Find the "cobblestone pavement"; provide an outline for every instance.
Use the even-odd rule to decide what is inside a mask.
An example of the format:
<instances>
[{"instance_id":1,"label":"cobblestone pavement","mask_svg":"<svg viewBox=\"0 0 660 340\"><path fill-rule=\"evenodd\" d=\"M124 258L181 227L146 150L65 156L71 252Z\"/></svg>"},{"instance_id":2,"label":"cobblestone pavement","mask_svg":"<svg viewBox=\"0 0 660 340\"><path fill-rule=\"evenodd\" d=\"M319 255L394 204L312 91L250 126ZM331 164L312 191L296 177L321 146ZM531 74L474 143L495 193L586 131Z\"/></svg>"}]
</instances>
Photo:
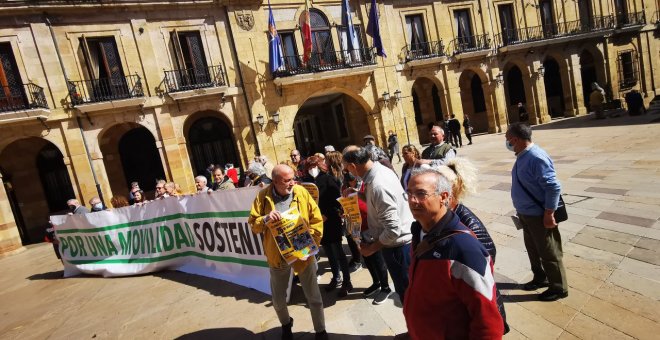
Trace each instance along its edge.
<instances>
[{"instance_id":1,"label":"cobblestone pavement","mask_svg":"<svg viewBox=\"0 0 660 340\"><path fill-rule=\"evenodd\" d=\"M485 222L498 247L496 278L505 298L508 317L512 330L507 339L529 338L536 339L622 339L626 338L655 339L660 333L660 152L660 114L649 114L641 117L620 117L597 121L587 117L560 120L534 129L534 141L553 155L568 206L569 221L560 224L570 289L568 298L550 304L536 301L534 293L522 291L518 284L532 278L521 235L511 224L510 171L515 156L505 149L503 134L476 136L472 145L461 148L458 155L474 159L481 169L479 194L465 201ZM218 280L175 272L111 279L93 277L61 278L61 266L48 244L29 246L27 251L0 259L0 338L15 339L155 338L278 339L280 333L276 316L266 295ZM324 293L328 331L334 339L389 338L406 330L401 311L393 299L378 307L360 294L371 282L366 269L354 274L355 291L347 298L337 301L333 293ZM312 339L311 321L300 287L295 287L291 310L297 339ZM329 282L327 261L322 261L321 287Z\"/></svg>"}]
</instances>

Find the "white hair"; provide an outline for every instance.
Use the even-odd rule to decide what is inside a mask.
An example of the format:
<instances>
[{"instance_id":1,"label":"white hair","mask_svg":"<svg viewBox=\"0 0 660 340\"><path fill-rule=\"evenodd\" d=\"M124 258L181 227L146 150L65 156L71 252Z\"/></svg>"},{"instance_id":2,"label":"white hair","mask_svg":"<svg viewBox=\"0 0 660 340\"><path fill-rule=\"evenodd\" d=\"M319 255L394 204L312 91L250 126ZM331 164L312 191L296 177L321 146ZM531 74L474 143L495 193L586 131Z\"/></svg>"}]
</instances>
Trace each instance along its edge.
<instances>
[{"instance_id":1,"label":"white hair","mask_svg":"<svg viewBox=\"0 0 660 340\"><path fill-rule=\"evenodd\" d=\"M456 179L453 184L453 194L456 199L460 201L469 194L474 194L477 192L478 182L478 170L474 164L469 159L461 157L456 157L448 161L446 165L456 174Z\"/></svg>"},{"instance_id":2,"label":"white hair","mask_svg":"<svg viewBox=\"0 0 660 340\"><path fill-rule=\"evenodd\" d=\"M195 177L195 181L197 182L198 181L203 182L205 185L207 182L207 180L205 176L200 175L200 176Z\"/></svg>"},{"instance_id":3,"label":"white hair","mask_svg":"<svg viewBox=\"0 0 660 340\"><path fill-rule=\"evenodd\" d=\"M247 172L260 176L264 175L266 172L265 168L264 167L261 163L257 162L251 162L248 167Z\"/></svg>"},{"instance_id":4,"label":"white hair","mask_svg":"<svg viewBox=\"0 0 660 340\"><path fill-rule=\"evenodd\" d=\"M445 166L439 167L420 167L416 168L412 171L411 178L418 176L429 174L435 175L437 179L436 186L436 194L440 194L447 191L451 197L452 191L452 184L456 178L456 174L452 170Z\"/></svg>"}]
</instances>

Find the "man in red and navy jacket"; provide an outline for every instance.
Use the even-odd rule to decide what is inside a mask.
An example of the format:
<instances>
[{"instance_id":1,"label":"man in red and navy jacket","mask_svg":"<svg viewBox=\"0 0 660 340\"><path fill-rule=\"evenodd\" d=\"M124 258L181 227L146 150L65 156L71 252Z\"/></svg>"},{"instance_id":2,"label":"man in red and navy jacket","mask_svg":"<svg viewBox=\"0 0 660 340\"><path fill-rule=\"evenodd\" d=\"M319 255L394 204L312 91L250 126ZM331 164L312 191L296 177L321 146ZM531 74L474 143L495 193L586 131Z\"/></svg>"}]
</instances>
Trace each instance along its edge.
<instances>
[{"instance_id":1,"label":"man in red and navy jacket","mask_svg":"<svg viewBox=\"0 0 660 340\"><path fill-rule=\"evenodd\" d=\"M503 322L497 306L492 264L489 254L468 228L461 224L458 217L447 208L451 193L450 170L445 167L416 169L411 176L406 197L416 222L412 225L413 245L413 253L409 276L409 285L404 301L404 313L410 338L415 339L501 339L504 331Z\"/></svg>"}]
</instances>

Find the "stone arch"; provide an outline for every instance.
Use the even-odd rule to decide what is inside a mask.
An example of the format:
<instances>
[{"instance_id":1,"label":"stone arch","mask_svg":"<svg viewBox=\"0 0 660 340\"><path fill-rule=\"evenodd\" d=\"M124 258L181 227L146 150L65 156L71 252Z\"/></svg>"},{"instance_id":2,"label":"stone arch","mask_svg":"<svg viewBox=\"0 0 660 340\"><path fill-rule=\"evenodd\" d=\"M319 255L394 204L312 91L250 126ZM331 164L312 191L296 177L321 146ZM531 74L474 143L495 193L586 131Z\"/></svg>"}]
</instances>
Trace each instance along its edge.
<instances>
[{"instance_id":1,"label":"stone arch","mask_svg":"<svg viewBox=\"0 0 660 340\"><path fill-rule=\"evenodd\" d=\"M10 204L23 244L42 242L44 230L48 224L49 216L58 213L65 213L67 208L66 201L75 197L72 182L65 162L64 155L57 145L43 138L35 137L28 137L15 140L5 146L0 152L0 170Z\"/></svg>"},{"instance_id":2,"label":"stone arch","mask_svg":"<svg viewBox=\"0 0 660 340\"><path fill-rule=\"evenodd\" d=\"M152 131L143 125L133 122L125 122L111 125L107 127L99 134L98 145L103 158L103 162L110 188L113 193L125 195L128 191L131 182L137 181L148 196L152 196L156 179L165 179L164 163L157 148L157 140Z\"/></svg>"},{"instance_id":3,"label":"stone arch","mask_svg":"<svg viewBox=\"0 0 660 340\"><path fill-rule=\"evenodd\" d=\"M484 71L478 68L465 68L459 77L459 85L464 116L468 114L475 133L486 132L490 131L494 132L496 129L496 124L492 105L489 99L490 93L489 84L489 80Z\"/></svg>"},{"instance_id":4,"label":"stone arch","mask_svg":"<svg viewBox=\"0 0 660 340\"><path fill-rule=\"evenodd\" d=\"M515 122L519 121L517 104L521 101L530 115L534 112L533 94L531 77L528 65L522 59L512 59L507 62L503 69L505 95L508 119L509 122Z\"/></svg>"},{"instance_id":5,"label":"stone arch","mask_svg":"<svg viewBox=\"0 0 660 340\"><path fill-rule=\"evenodd\" d=\"M413 108L415 115L415 123L420 143L423 144L429 143L429 124L436 123L446 120L451 113L449 111L446 98L444 94L444 86L437 78L422 76L415 79L412 86L411 93L413 104Z\"/></svg>"},{"instance_id":6,"label":"stone arch","mask_svg":"<svg viewBox=\"0 0 660 340\"><path fill-rule=\"evenodd\" d=\"M316 152L323 152L324 145L333 145L336 150L340 150L345 146L352 144L362 144L363 137L368 134L372 134L378 139L378 135L373 119L369 119L374 111L364 98L352 91L341 87L333 86L327 89L310 94L298 106L297 112L289 127L293 131L296 148L305 156Z\"/></svg>"},{"instance_id":7,"label":"stone arch","mask_svg":"<svg viewBox=\"0 0 660 340\"><path fill-rule=\"evenodd\" d=\"M591 90L591 84L596 81L606 92L611 94L611 89L607 86L603 57L599 50L590 46L586 46L579 54L581 78L582 80L582 93L585 105L589 110L589 97Z\"/></svg>"},{"instance_id":8,"label":"stone arch","mask_svg":"<svg viewBox=\"0 0 660 340\"><path fill-rule=\"evenodd\" d=\"M205 169L211 164L223 166L230 162L234 167L241 168L241 163L237 142L235 135L234 127L228 117L221 112L215 111L207 110L194 113L187 118L183 126L183 131L186 141L186 145L189 156L192 169L194 175L206 175Z\"/></svg>"}]
</instances>

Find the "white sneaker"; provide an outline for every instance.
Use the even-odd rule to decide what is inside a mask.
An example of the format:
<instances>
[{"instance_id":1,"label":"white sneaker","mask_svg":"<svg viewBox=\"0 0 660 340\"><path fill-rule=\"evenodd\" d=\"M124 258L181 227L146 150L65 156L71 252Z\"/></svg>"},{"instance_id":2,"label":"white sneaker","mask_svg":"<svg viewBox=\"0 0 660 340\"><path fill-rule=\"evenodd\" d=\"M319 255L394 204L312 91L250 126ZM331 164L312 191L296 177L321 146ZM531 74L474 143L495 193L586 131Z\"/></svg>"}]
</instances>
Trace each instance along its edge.
<instances>
[{"instance_id":1,"label":"white sneaker","mask_svg":"<svg viewBox=\"0 0 660 340\"><path fill-rule=\"evenodd\" d=\"M378 305L380 305L387 301L387 300L392 293L393 293L391 289L389 288L385 290L381 289L379 293L376 296L373 301L373 304Z\"/></svg>"}]
</instances>

